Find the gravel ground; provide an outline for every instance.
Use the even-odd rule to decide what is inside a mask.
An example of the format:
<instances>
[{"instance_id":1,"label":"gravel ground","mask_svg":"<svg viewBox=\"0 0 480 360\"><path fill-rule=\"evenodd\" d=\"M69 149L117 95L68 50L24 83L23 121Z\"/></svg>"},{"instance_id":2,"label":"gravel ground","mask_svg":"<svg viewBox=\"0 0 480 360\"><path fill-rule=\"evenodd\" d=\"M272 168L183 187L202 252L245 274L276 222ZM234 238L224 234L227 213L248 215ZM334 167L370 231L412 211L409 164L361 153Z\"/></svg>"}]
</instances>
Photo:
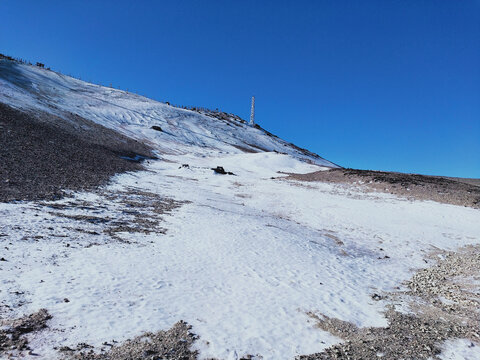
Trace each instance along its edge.
<instances>
[{"instance_id":1,"label":"gravel ground","mask_svg":"<svg viewBox=\"0 0 480 360\"><path fill-rule=\"evenodd\" d=\"M167 331L160 331L156 333L146 333L131 340L128 340L121 344L109 344L110 349L96 354L87 344L81 344L75 349L65 347L59 350L63 353L64 359L79 360L138 360L142 359L147 360L159 359L180 360L193 360L197 359L197 351L189 349L197 338L194 334L190 332L191 326L182 321L178 321L172 328Z\"/></svg>"},{"instance_id":2,"label":"gravel ground","mask_svg":"<svg viewBox=\"0 0 480 360\"><path fill-rule=\"evenodd\" d=\"M465 326L457 328L451 327L447 321L423 318L391 310L385 313L390 325L385 328L358 328L351 324L337 319L323 318L317 318L318 326L323 330L328 331L337 336L343 338L345 342L333 346L320 353L306 356L302 356L298 358L303 360L350 359L354 360L383 358L388 359L430 359L441 353L440 347L443 341L455 337L464 337L466 330Z\"/></svg>"},{"instance_id":3,"label":"gravel ground","mask_svg":"<svg viewBox=\"0 0 480 360\"><path fill-rule=\"evenodd\" d=\"M0 103L0 201L5 202L18 200L56 199L64 195L63 190L73 190L92 189L107 182L116 173L142 169L141 164L120 158L124 156L134 158L136 154L148 158L154 156L147 146L107 128L72 114L66 114L67 120L45 113L26 113Z\"/></svg>"},{"instance_id":4,"label":"gravel ground","mask_svg":"<svg viewBox=\"0 0 480 360\"><path fill-rule=\"evenodd\" d=\"M416 313L422 313L422 317L448 319L454 328L466 325L467 329L464 337L480 343L480 245L475 246L467 246L456 252L439 251L431 257L439 260L435 266L418 271L407 284L408 290L405 294L414 299L421 299L421 301L411 301L410 306ZM393 298L405 296L403 294L393 294Z\"/></svg>"},{"instance_id":5,"label":"gravel ground","mask_svg":"<svg viewBox=\"0 0 480 360\"><path fill-rule=\"evenodd\" d=\"M298 357L299 360L342 359L373 359L377 358L392 359L436 359L441 352L441 346L447 339L464 338L471 340L471 346L480 346L480 292L479 288L480 272L480 246L468 246L457 252L438 252L432 256L439 261L432 267L419 271L406 283L407 291L377 296L378 300L387 298L392 303L400 304L410 309L410 313L397 312L394 305L389 305L385 314L389 323L388 327L378 327L358 328L353 324L337 319L311 313L309 315L315 319L319 328L345 340L344 342L330 347L319 353Z\"/></svg>"},{"instance_id":6,"label":"gravel ground","mask_svg":"<svg viewBox=\"0 0 480 360\"><path fill-rule=\"evenodd\" d=\"M480 179L471 179L453 178L389 172L385 172L366 170L344 169L332 169L327 171L321 171L305 174L290 174L287 179L311 182L312 181L345 184L350 184L361 185L368 191L377 191L390 193L413 199L422 200L431 200L443 203L480 208Z\"/></svg>"},{"instance_id":7,"label":"gravel ground","mask_svg":"<svg viewBox=\"0 0 480 360\"><path fill-rule=\"evenodd\" d=\"M100 352L95 352L92 346L84 343L80 344L74 349L66 346L59 349L61 358L67 360L141 360L165 359L174 360L197 360L197 351L190 348L198 337L190 331L192 327L180 320L170 330L153 333L147 333L119 344L114 341L110 344L106 342ZM0 358L27 358L39 356L30 349L27 336L48 328L47 324L51 317L47 310L42 309L37 312L15 320L0 320Z\"/></svg>"}]
</instances>

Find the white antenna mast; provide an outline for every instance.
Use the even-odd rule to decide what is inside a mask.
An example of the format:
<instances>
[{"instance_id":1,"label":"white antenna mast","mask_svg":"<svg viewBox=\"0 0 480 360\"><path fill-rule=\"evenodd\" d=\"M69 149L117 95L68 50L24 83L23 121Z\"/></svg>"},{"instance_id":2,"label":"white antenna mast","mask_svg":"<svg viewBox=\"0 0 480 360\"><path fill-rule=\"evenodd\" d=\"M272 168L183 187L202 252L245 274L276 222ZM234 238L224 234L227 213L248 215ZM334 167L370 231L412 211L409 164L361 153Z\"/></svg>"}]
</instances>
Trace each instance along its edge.
<instances>
[{"instance_id":1,"label":"white antenna mast","mask_svg":"<svg viewBox=\"0 0 480 360\"><path fill-rule=\"evenodd\" d=\"M252 96L251 111L250 119L250 123L248 123L252 126L255 125L255 96Z\"/></svg>"}]
</instances>

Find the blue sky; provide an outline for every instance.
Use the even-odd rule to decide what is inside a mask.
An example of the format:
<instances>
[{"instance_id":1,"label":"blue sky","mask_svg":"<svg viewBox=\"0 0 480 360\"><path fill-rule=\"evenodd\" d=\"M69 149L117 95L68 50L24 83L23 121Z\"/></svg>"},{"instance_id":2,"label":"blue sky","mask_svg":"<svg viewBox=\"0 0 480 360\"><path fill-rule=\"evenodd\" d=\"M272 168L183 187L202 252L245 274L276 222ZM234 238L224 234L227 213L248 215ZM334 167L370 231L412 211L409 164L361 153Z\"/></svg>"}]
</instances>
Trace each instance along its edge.
<instances>
[{"instance_id":1,"label":"blue sky","mask_svg":"<svg viewBox=\"0 0 480 360\"><path fill-rule=\"evenodd\" d=\"M256 95L256 120L268 130L343 166L348 167L480 178L480 1L403 0L351 1L120 1L39 1L1 0L0 5L0 52L34 61L40 61L56 70L91 81L130 90L161 101L223 109L248 119L251 95Z\"/></svg>"}]
</instances>

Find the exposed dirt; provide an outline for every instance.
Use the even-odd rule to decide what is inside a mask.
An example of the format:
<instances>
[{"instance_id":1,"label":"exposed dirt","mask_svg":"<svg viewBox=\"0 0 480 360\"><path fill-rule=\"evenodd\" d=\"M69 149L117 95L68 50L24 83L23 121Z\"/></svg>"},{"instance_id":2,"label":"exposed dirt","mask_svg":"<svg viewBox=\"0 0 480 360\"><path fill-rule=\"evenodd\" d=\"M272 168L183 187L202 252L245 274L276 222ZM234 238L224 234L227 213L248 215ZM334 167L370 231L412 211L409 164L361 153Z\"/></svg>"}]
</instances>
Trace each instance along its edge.
<instances>
[{"instance_id":1,"label":"exposed dirt","mask_svg":"<svg viewBox=\"0 0 480 360\"><path fill-rule=\"evenodd\" d=\"M111 349L97 353L93 349L93 348L85 344L79 344L76 349L65 347L60 349L64 359L79 360L147 360L159 359L182 360L193 360L197 359L197 351L190 348L198 337L191 332L191 326L184 322L180 321L167 331L160 331L156 333L146 333L131 340L128 340L121 344L106 344Z\"/></svg>"},{"instance_id":2,"label":"exposed dirt","mask_svg":"<svg viewBox=\"0 0 480 360\"><path fill-rule=\"evenodd\" d=\"M114 131L72 114L65 114L66 120L50 114L41 112L27 113L0 103L0 201L54 199L64 196L63 190L71 190L92 189L107 182L115 173L143 169L140 163L125 158L136 159L138 154L143 158L153 158L153 154L147 146Z\"/></svg>"},{"instance_id":3,"label":"exposed dirt","mask_svg":"<svg viewBox=\"0 0 480 360\"><path fill-rule=\"evenodd\" d=\"M286 179L311 182L312 181L345 184L353 184L361 186L368 191L375 191L391 193L409 198L423 200L431 200L443 203L480 208L480 179L468 179L398 173L394 172L386 172L366 170L346 169L331 169L326 171L321 171L305 174L290 174Z\"/></svg>"},{"instance_id":4,"label":"exposed dirt","mask_svg":"<svg viewBox=\"0 0 480 360\"><path fill-rule=\"evenodd\" d=\"M345 342L332 346L319 353L297 357L303 360L332 359L373 359L377 358L394 359L427 359L438 358L442 344L447 339L466 338L472 341L471 346L480 346L480 246L468 246L457 252L438 252L434 256L439 260L435 266L417 272L406 284L409 290L381 296L376 294L378 300L387 297L408 306L411 312L407 314L396 311L394 306L390 305L385 315L389 323L387 327L358 328L353 324L337 319L311 313L308 314L316 320L318 327L345 340Z\"/></svg>"},{"instance_id":5,"label":"exposed dirt","mask_svg":"<svg viewBox=\"0 0 480 360\"><path fill-rule=\"evenodd\" d=\"M27 339L25 335L31 333L41 331L47 327L47 322L51 317L46 309L41 309L36 313L13 320L4 320L0 319L0 358L4 358L1 356L22 356L25 352L29 352L30 355L33 355L30 350Z\"/></svg>"}]
</instances>

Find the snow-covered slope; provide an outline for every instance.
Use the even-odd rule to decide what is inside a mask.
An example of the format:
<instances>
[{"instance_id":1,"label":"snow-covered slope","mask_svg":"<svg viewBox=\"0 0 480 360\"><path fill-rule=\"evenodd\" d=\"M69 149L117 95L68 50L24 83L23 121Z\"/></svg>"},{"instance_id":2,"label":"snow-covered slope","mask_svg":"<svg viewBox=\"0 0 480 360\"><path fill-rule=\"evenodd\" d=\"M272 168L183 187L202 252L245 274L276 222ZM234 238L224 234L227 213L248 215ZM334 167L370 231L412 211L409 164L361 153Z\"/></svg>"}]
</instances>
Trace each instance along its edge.
<instances>
[{"instance_id":1,"label":"snow-covered slope","mask_svg":"<svg viewBox=\"0 0 480 360\"><path fill-rule=\"evenodd\" d=\"M162 153L184 153L191 152L204 153L209 149L230 153L240 153L244 151L275 151L288 154L300 159L322 166L333 167L337 166L313 153L297 148L291 144L264 131L250 126L232 117L228 119L221 119L196 112L175 107L124 91L92 84L51 71L33 66L0 59L0 101L20 109L45 111L67 118L72 113L123 133L131 137L148 143L154 148ZM163 131L151 130L151 126L160 126Z\"/></svg>"},{"instance_id":2,"label":"snow-covered slope","mask_svg":"<svg viewBox=\"0 0 480 360\"><path fill-rule=\"evenodd\" d=\"M146 161L145 170L116 175L109 184L93 192L72 192L71 196L56 201L0 203L0 300L0 326L4 318L15 319L45 308L52 316L46 329L26 335L34 354L23 352L25 358L59 359L64 357L57 349L91 346L97 352L109 350L113 339L118 344L143 333L169 329L179 320L185 320L199 337L193 347L199 351L199 359L223 359L290 360L296 356L316 353L343 341L333 332L318 328L317 321L324 316L336 319L335 324L352 323L343 329L387 325L386 310L393 304L399 312L417 314L414 306L423 306L425 302L413 303L400 297L408 289L405 283L417 270L433 266L436 260L446 258L444 251L480 243L480 210L426 201L414 201L386 193L365 192L360 186L286 180L281 172L308 173L334 164L297 149L281 140L235 120L221 120L197 113L168 106L133 94L89 84L35 67L0 61L0 101L20 109L47 111L74 121L69 114L74 113L148 143L159 153L160 161ZM447 355L460 349L474 359L475 354L468 342L438 337L435 342L445 347ZM413 339L420 333L435 333L421 326L400 334L401 339ZM210 168L221 165L236 176L215 174ZM277 150L252 154L238 148ZM434 345L420 344L429 350L434 358ZM153 125L161 126L163 132L152 130ZM473 290L472 299L478 298L478 290ZM401 355L391 358L413 358Z\"/></svg>"}]
</instances>

